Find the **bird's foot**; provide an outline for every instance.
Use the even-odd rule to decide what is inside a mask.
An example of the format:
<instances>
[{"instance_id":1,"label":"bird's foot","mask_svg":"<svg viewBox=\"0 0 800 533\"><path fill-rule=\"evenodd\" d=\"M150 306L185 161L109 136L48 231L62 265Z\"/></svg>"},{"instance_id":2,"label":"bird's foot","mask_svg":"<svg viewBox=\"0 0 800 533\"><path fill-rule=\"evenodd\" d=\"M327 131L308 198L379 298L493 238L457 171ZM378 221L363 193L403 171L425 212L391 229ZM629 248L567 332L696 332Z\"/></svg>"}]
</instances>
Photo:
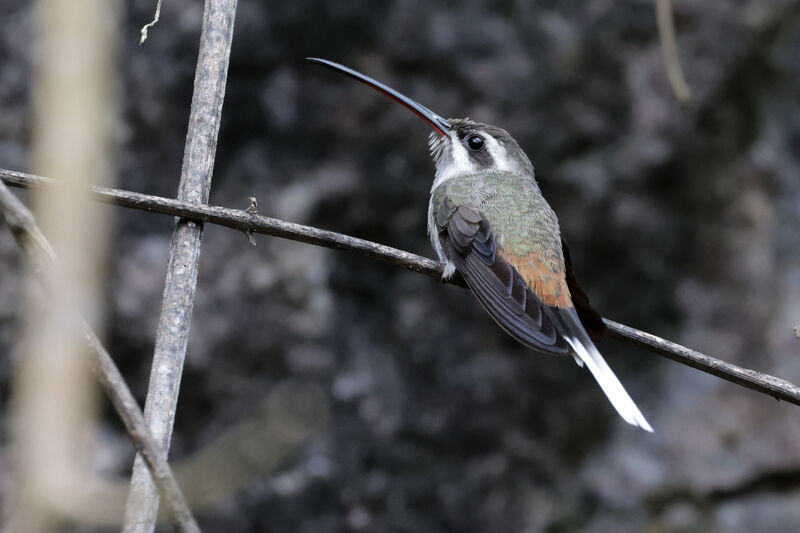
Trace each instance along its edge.
<instances>
[{"instance_id":1,"label":"bird's foot","mask_svg":"<svg viewBox=\"0 0 800 533\"><path fill-rule=\"evenodd\" d=\"M456 268L453 262L449 261L446 261L443 270L440 282L444 283L451 279L456 271Z\"/></svg>"}]
</instances>

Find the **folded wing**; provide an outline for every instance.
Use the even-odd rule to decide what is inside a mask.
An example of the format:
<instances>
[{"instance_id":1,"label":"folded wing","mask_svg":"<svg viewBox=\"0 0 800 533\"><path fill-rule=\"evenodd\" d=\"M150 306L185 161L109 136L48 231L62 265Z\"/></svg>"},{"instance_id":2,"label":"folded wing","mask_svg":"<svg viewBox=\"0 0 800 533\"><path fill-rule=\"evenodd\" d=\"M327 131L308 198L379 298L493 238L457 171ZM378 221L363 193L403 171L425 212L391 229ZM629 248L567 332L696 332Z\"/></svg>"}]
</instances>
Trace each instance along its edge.
<instances>
[{"instance_id":1,"label":"folded wing","mask_svg":"<svg viewBox=\"0 0 800 533\"><path fill-rule=\"evenodd\" d=\"M437 227L440 239L446 254L453 262L483 306L497 323L513 337L526 346L544 352L556 354L565 354L570 352L569 344L558 333L556 326L558 319L550 307L543 304L528 287L526 282L516 269L498 252L494 234L488 221L477 210L462 206L449 211L449 216L437 216Z\"/></svg>"}]
</instances>

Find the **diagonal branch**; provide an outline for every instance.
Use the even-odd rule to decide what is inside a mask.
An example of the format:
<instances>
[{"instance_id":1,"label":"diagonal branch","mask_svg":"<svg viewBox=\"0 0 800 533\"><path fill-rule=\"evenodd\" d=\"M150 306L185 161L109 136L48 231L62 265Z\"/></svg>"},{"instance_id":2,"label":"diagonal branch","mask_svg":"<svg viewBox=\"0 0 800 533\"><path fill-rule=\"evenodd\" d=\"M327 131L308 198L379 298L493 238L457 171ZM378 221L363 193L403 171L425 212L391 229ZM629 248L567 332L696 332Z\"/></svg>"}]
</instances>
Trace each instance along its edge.
<instances>
[{"instance_id":1,"label":"diagonal branch","mask_svg":"<svg viewBox=\"0 0 800 533\"><path fill-rule=\"evenodd\" d=\"M93 187L92 192L96 200L109 204L216 224L244 232L259 233L320 246L348 251L439 279L442 272L442 263L398 249L334 232L253 214L247 211L206 205L194 205L186 202L122 190ZM725 362L648 333L604 318L612 336L694 368L756 391L800 406L800 388L787 381ZM58 180L0 169L0 179L11 185L28 188L40 186L58 186ZM456 280L454 284L463 286L463 282Z\"/></svg>"},{"instance_id":2,"label":"diagonal branch","mask_svg":"<svg viewBox=\"0 0 800 533\"><path fill-rule=\"evenodd\" d=\"M715 358L675 343L611 320L603 318L604 322L607 326L611 336L618 339L647 349L660 355L739 385L771 396L779 400L783 400L800 406L800 388L787 381L767 374L744 368Z\"/></svg>"},{"instance_id":3,"label":"diagonal branch","mask_svg":"<svg viewBox=\"0 0 800 533\"><path fill-rule=\"evenodd\" d=\"M185 356L196 289L203 226L195 220L178 219L172 237L166 280L145 408L145 418L163 450L168 451L176 412L178 395ZM208 199L213 169L229 62L237 0L206 0L205 5L189 122L178 194L180 200L194 204L205 204ZM153 531L157 519L158 493L141 458L135 461L123 532L129 533L148 533Z\"/></svg>"},{"instance_id":4,"label":"diagonal branch","mask_svg":"<svg viewBox=\"0 0 800 533\"><path fill-rule=\"evenodd\" d=\"M80 324L91 354L93 369L103 389L123 422L137 449L143 457L167 502L168 508L179 531L189 532L200 531L161 449L156 443L146 423L142 412L110 355L85 320L81 319ZM59 268L53 249L39 229L32 214L9 190L0 180L0 215L4 215L10 230L29 261L33 262L32 269L45 289L50 286L55 272ZM46 260L46 264L36 264L37 258Z\"/></svg>"},{"instance_id":5,"label":"diagonal branch","mask_svg":"<svg viewBox=\"0 0 800 533\"><path fill-rule=\"evenodd\" d=\"M441 266L439 262L387 246L338 233L258 215L247 211L207 205L197 205L173 199L148 195L125 190L96 187L91 188L96 200L106 203L140 210L169 215L200 222L208 222L245 232L250 231L330 248L341 249L437 278L441 277ZM60 186L58 180L9 170L0 169L0 179L10 185L26 188L34 188L40 186Z\"/></svg>"}]
</instances>

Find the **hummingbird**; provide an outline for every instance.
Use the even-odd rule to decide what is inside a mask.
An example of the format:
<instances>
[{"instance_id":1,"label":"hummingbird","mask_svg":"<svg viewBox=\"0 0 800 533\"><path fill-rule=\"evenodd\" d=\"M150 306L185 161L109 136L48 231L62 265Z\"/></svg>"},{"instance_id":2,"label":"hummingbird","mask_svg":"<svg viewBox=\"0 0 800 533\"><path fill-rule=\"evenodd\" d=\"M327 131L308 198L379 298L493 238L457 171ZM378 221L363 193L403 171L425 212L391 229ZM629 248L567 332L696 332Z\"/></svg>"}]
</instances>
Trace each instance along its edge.
<instances>
[{"instance_id":1,"label":"hummingbird","mask_svg":"<svg viewBox=\"0 0 800 533\"><path fill-rule=\"evenodd\" d=\"M652 428L593 343L605 334L604 323L577 282L566 243L561 235L557 217L540 190L531 161L513 137L505 129L464 118L443 118L418 102L360 72L325 59L306 59L353 78L388 96L420 117L432 128L428 142L435 169L427 216L427 228L432 245L440 261L444 263L442 279L446 280L458 273L494 321L518 342L540 353L572 356L579 366L586 366L620 416L628 423L650 432Z\"/></svg>"}]
</instances>

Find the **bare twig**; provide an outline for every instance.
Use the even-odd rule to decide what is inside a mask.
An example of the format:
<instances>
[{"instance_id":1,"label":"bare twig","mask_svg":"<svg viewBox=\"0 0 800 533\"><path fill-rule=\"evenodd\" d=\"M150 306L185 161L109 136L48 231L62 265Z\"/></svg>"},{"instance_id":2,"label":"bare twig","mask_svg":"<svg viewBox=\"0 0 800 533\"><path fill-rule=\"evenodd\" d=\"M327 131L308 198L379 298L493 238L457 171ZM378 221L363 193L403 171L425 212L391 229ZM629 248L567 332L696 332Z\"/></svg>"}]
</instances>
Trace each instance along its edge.
<instances>
[{"instance_id":1,"label":"bare twig","mask_svg":"<svg viewBox=\"0 0 800 533\"><path fill-rule=\"evenodd\" d=\"M93 187L92 191L96 199L105 203L179 217L200 222L208 222L245 232L249 230L256 233L275 236L325 247L346 250L436 278L441 278L441 266L439 262L388 246L325 230L250 213L246 210L241 210L205 205L197 205L178 200L154 196L124 190ZM11 185L29 188L45 185L58 186L58 180L8 170L0 169L0 179Z\"/></svg>"},{"instance_id":2,"label":"bare twig","mask_svg":"<svg viewBox=\"0 0 800 533\"><path fill-rule=\"evenodd\" d=\"M141 32L140 45L144 43L148 36L148 30L158 23L160 17L160 13L162 5L162 0L158 0L153 20L149 23L143 26L140 31Z\"/></svg>"},{"instance_id":3,"label":"bare twig","mask_svg":"<svg viewBox=\"0 0 800 533\"><path fill-rule=\"evenodd\" d=\"M440 279L442 271L442 264L433 260L387 246L334 232L249 213L245 210L240 210L204 205L194 205L186 202L122 190L93 187L92 191L98 201L115 205L190 219L200 222L208 222L238 230L280 237L287 239L351 252ZM745 387L800 406L800 388L787 381L730 364L642 331L606 319L612 336ZM38 186L57 185L57 180L0 169L0 179L12 185L29 188ZM463 286L463 282L456 279L451 283Z\"/></svg>"},{"instance_id":4,"label":"bare twig","mask_svg":"<svg viewBox=\"0 0 800 533\"><path fill-rule=\"evenodd\" d=\"M607 319L603 319L611 336L618 339L643 347L668 358L745 387L772 396L777 399L800 405L800 388L785 380L728 363L656 336Z\"/></svg>"},{"instance_id":5,"label":"bare twig","mask_svg":"<svg viewBox=\"0 0 800 533\"><path fill-rule=\"evenodd\" d=\"M668 79L675 95L679 102L686 105L691 99L691 91L684 77L681 67L676 44L674 24L671 4L671 0L655 0L656 15L662 52L664 58Z\"/></svg>"},{"instance_id":6,"label":"bare twig","mask_svg":"<svg viewBox=\"0 0 800 533\"><path fill-rule=\"evenodd\" d=\"M195 220L177 220L171 243L168 269L145 409L145 417L158 442L165 451L169 449L196 288L202 230L202 225ZM214 162L229 61L237 0L206 0L205 5L188 130L178 195L178 199L194 204L207 203ZM130 533L149 533L154 529L158 507L158 493L141 458L136 458L123 531Z\"/></svg>"},{"instance_id":7,"label":"bare twig","mask_svg":"<svg viewBox=\"0 0 800 533\"><path fill-rule=\"evenodd\" d=\"M246 210L246 212L252 215L257 215L257 206L258 206L256 197L249 197L250 205ZM245 233L249 243L253 246L258 245L250 229L247 229Z\"/></svg>"},{"instance_id":8,"label":"bare twig","mask_svg":"<svg viewBox=\"0 0 800 533\"><path fill-rule=\"evenodd\" d=\"M124 424L134 444L143 456L165 498L174 522L180 531L192 532L198 529L164 454L156 443L147 426L142 412L110 355L86 321L81 318L80 326L90 348L93 369L101 385ZM8 189L4 183L0 182L0 213L4 214L7 224L19 245L32 265L45 289L52 283L48 281L59 268L52 248L37 226L31 213Z\"/></svg>"}]
</instances>

